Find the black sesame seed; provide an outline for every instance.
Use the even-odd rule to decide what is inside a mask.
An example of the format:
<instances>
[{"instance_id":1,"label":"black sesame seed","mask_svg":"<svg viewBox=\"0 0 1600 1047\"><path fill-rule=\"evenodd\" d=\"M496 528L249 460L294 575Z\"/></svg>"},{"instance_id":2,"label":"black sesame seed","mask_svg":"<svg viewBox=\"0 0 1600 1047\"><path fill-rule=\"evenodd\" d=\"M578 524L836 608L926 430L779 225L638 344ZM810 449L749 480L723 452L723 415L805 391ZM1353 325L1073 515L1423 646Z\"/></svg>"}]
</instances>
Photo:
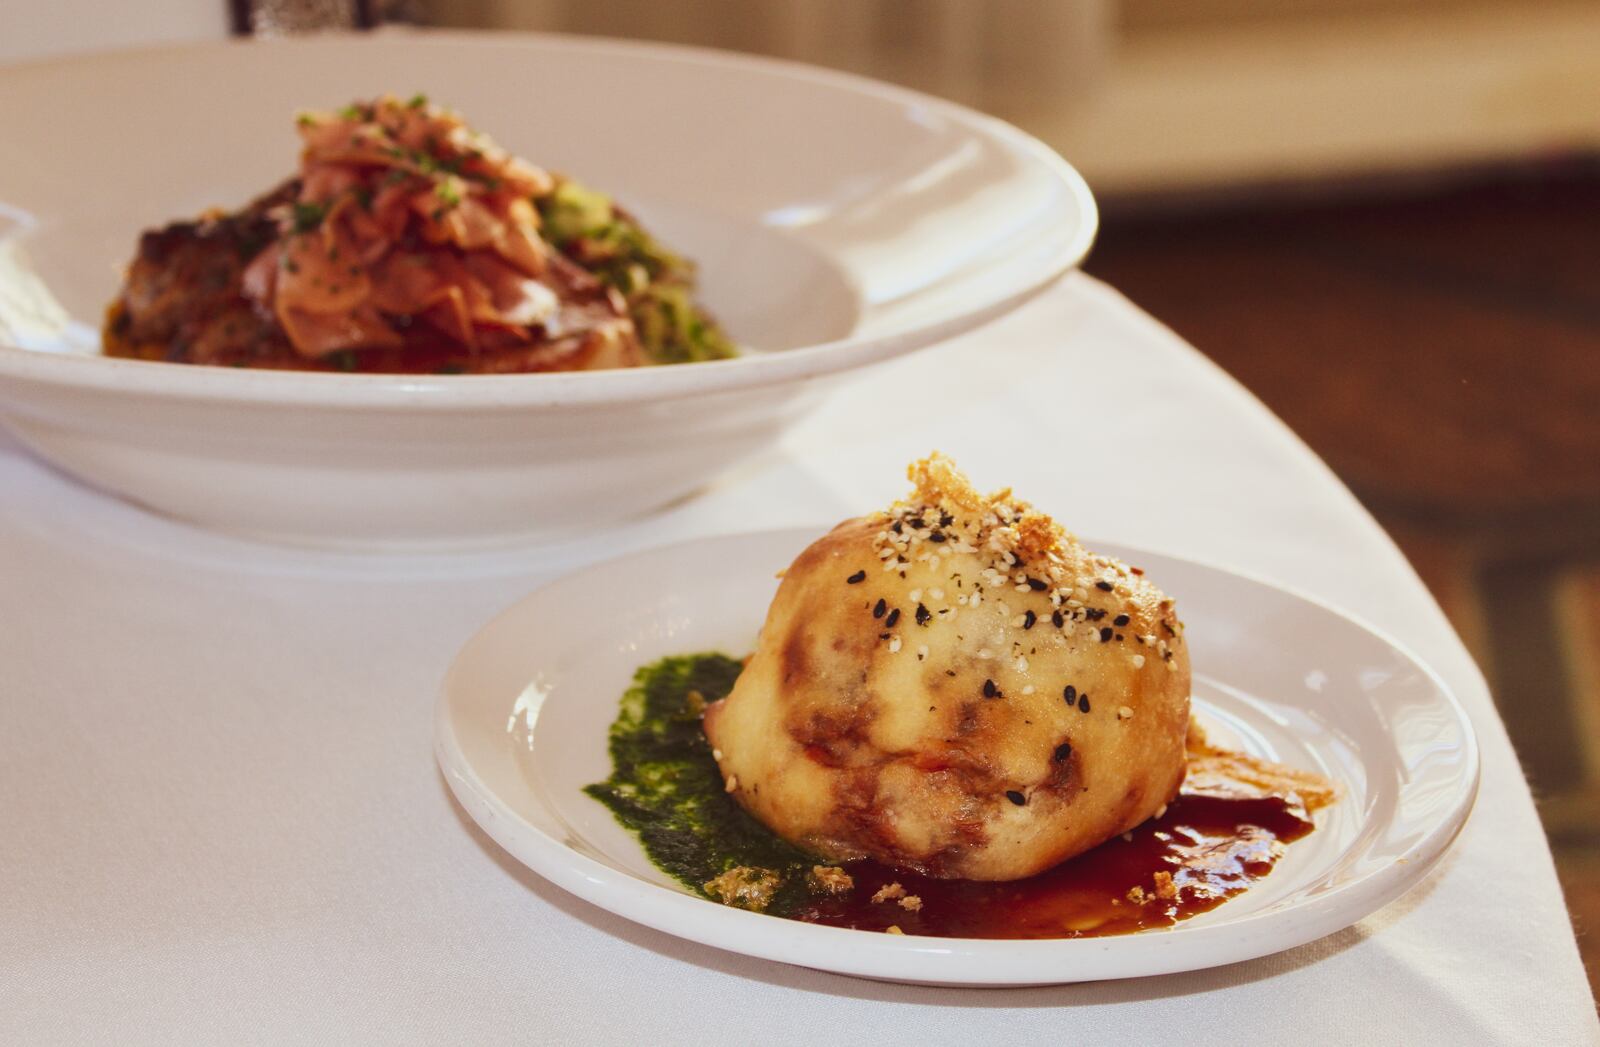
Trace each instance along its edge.
<instances>
[{"instance_id":1,"label":"black sesame seed","mask_svg":"<svg viewBox=\"0 0 1600 1047\"><path fill-rule=\"evenodd\" d=\"M1102 627L1099 634L1100 642L1105 643L1110 641L1113 635L1113 630L1109 627Z\"/></svg>"},{"instance_id":2,"label":"black sesame seed","mask_svg":"<svg viewBox=\"0 0 1600 1047\"><path fill-rule=\"evenodd\" d=\"M955 677L957 674L955 670L951 669L947 669L945 672L946 675L950 677Z\"/></svg>"},{"instance_id":3,"label":"black sesame seed","mask_svg":"<svg viewBox=\"0 0 1600 1047\"><path fill-rule=\"evenodd\" d=\"M985 698L993 699L1000 696L999 690L992 679L986 678L983 685L982 692Z\"/></svg>"},{"instance_id":4,"label":"black sesame seed","mask_svg":"<svg viewBox=\"0 0 1600 1047\"><path fill-rule=\"evenodd\" d=\"M1055 748L1053 755L1054 762L1063 762L1069 758L1072 750L1069 742L1064 741Z\"/></svg>"},{"instance_id":5,"label":"black sesame seed","mask_svg":"<svg viewBox=\"0 0 1600 1047\"><path fill-rule=\"evenodd\" d=\"M947 512L941 511L940 518L940 527L948 527L953 523L955 518Z\"/></svg>"},{"instance_id":6,"label":"black sesame seed","mask_svg":"<svg viewBox=\"0 0 1600 1047\"><path fill-rule=\"evenodd\" d=\"M1124 634L1120 633L1116 633L1114 639L1121 643L1124 639Z\"/></svg>"},{"instance_id":7,"label":"black sesame seed","mask_svg":"<svg viewBox=\"0 0 1600 1047\"><path fill-rule=\"evenodd\" d=\"M1165 631L1170 635L1177 636L1176 632L1166 621L1162 621L1160 624Z\"/></svg>"},{"instance_id":8,"label":"black sesame seed","mask_svg":"<svg viewBox=\"0 0 1600 1047\"><path fill-rule=\"evenodd\" d=\"M891 526L891 530L897 534L903 534L903 524L899 521L895 521Z\"/></svg>"},{"instance_id":9,"label":"black sesame seed","mask_svg":"<svg viewBox=\"0 0 1600 1047\"><path fill-rule=\"evenodd\" d=\"M1085 608L1083 612L1085 619L1089 621L1098 621L1104 618L1107 613L1104 609L1096 608Z\"/></svg>"},{"instance_id":10,"label":"black sesame seed","mask_svg":"<svg viewBox=\"0 0 1600 1047\"><path fill-rule=\"evenodd\" d=\"M1037 616L1033 610L1027 610L1024 614L1023 628L1027 630L1031 629L1035 624L1037 620Z\"/></svg>"},{"instance_id":11,"label":"black sesame seed","mask_svg":"<svg viewBox=\"0 0 1600 1047\"><path fill-rule=\"evenodd\" d=\"M1051 617L1052 624L1058 629L1063 627L1065 620L1062 613L1059 609L1053 611Z\"/></svg>"},{"instance_id":12,"label":"black sesame seed","mask_svg":"<svg viewBox=\"0 0 1600 1047\"><path fill-rule=\"evenodd\" d=\"M1124 613L1116 616L1113 620L1113 624L1118 627L1127 626L1130 622L1130 616Z\"/></svg>"},{"instance_id":13,"label":"black sesame seed","mask_svg":"<svg viewBox=\"0 0 1600 1047\"><path fill-rule=\"evenodd\" d=\"M877 635L880 640L886 640L890 638L891 634L887 632L882 632Z\"/></svg>"},{"instance_id":14,"label":"black sesame seed","mask_svg":"<svg viewBox=\"0 0 1600 1047\"><path fill-rule=\"evenodd\" d=\"M885 599L879 598L873 608L873 618L882 618L887 611L887 605Z\"/></svg>"},{"instance_id":15,"label":"black sesame seed","mask_svg":"<svg viewBox=\"0 0 1600 1047\"><path fill-rule=\"evenodd\" d=\"M846 579L847 584L856 584L865 580L866 576L865 570L859 570Z\"/></svg>"},{"instance_id":16,"label":"black sesame seed","mask_svg":"<svg viewBox=\"0 0 1600 1047\"><path fill-rule=\"evenodd\" d=\"M1026 583L1032 591L1045 591L1048 587L1047 583L1042 580L1032 577L1027 577Z\"/></svg>"},{"instance_id":17,"label":"black sesame seed","mask_svg":"<svg viewBox=\"0 0 1600 1047\"><path fill-rule=\"evenodd\" d=\"M899 607L890 611L884 623L886 627L892 627L896 625L900 617L901 613Z\"/></svg>"},{"instance_id":18,"label":"black sesame seed","mask_svg":"<svg viewBox=\"0 0 1600 1047\"><path fill-rule=\"evenodd\" d=\"M1090 711L1090 703L1088 693L1084 693L1079 697L1078 707L1080 712L1087 713Z\"/></svg>"},{"instance_id":19,"label":"black sesame seed","mask_svg":"<svg viewBox=\"0 0 1600 1047\"><path fill-rule=\"evenodd\" d=\"M936 530L929 533L928 540L935 543L943 543L947 541L946 535L941 531Z\"/></svg>"},{"instance_id":20,"label":"black sesame seed","mask_svg":"<svg viewBox=\"0 0 1600 1047\"><path fill-rule=\"evenodd\" d=\"M1075 686L1069 684L1064 688L1063 697L1067 704L1071 705L1076 702L1078 695Z\"/></svg>"},{"instance_id":21,"label":"black sesame seed","mask_svg":"<svg viewBox=\"0 0 1600 1047\"><path fill-rule=\"evenodd\" d=\"M925 605L919 602L915 612L915 620L919 626L926 626L932 616Z\"/></svg>"},{"instance_id":22,"label":"black sesame seed","mask_svg":"<svg viewBox=\"0 0 1600 1047\"><path fill-rule=\"evenodd\" d=\"M1025 805L1026 801L1024 794L1016 790L1007 790L1005 794L1007 799L1015 805L1020 806Z\"/></svg>"},{"instance_id":23,"label":"black sesame seed","mask_svg":"<svg viewBox=\"0 0 1600 1047\"><path fill-rule=\"evenodd\" d=\"M1101 580L1096 582L1096 586L1100 591L1109 592L1113 591L1113 585L1107 581Z\"/></svg>"}]
</instances>

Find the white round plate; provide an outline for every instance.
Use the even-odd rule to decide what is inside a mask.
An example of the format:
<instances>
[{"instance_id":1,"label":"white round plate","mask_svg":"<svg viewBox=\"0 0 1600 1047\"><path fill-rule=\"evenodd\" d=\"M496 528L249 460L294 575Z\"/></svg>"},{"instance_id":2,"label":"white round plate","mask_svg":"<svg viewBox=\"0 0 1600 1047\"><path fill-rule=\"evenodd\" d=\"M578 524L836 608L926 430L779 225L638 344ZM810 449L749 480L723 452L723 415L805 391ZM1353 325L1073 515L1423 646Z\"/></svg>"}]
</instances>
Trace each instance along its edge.
<instances>
[{"instance_id":1,"label":"white round plate","mask_svg":"<svg viewBox=\"0 0 1600 1047\"><path fill-rule=\"evenodd\" d=\"M729 908L691 894L652 866L638 844L582 786L608 777L607 730L636 668L665 655L716 650L739 656L751 650L781 569L822 531L797 530L712 538L637 554L588 568L542 588L496 618L463 648L446 677L437 715L436 753L446 780L467 813L507 851L546 879L602 908L671 934L744 954L852 975L916 983L1012 986L1143 976L1209 967L1270 954L1332 933L1375 911L1418 881L1447 848L1465 822L1478 786L1478 752L1467 716L1433 673L1389 639L1314 600L1218 568L1115 546L1095 546L1137 565L1178 601L1191 647L1197 711L1220 742L1334 778L1346 793L1318 816L1316 832L1294 844L1266 880L1218 908L1174 927L1124 936L1050 941L1005 941L898 936L811 925Z\"/></svg>"},{"instance_id":2,"label":"white round plate","mask_svg":"<svg viewBox=\"0 0 1600 1047\"><path fill-rule=\"evenodd\" d=\"M399 33L142 50L0 68L0 125L9 159L0 169L0 414L25 442L66 471L123 496L219 529L324 545L466 544L589 528L666 504L769 445L814 399L824 379L943 340L1014 308L1082 260L1096 232L1095 204L1078 173L1036 139L982 114L898 87L785 62L658 45L518 34ZM380 375L256 371L107 358L98 354L98 326L142 231L219 206L239 207L288 176L297 164L294 113L388 92L404 97L421 90L517 154L609 192L700 268L703 300L748 352L733 360L598 372L476 376Z\"/></svg>"}]
</instances>

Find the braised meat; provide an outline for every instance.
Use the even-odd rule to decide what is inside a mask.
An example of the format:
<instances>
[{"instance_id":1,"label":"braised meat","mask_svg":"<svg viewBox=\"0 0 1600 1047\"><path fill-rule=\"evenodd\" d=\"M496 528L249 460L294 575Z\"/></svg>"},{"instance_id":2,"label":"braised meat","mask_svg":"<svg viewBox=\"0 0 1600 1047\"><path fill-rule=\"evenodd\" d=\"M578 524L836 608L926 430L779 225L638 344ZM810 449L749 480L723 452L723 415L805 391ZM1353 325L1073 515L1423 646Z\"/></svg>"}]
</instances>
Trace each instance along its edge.
<instances>
[{"instance_id":1,"label":"braised meat","mask_svg":"<svg viewBox=\"0 0 1600 1047\"><path fill-rule=\"evenodd\" d=\"M109 311L104 339L108 354L174 362L245 367L416 373L494 373L611 368L718 358L734 353L724 334L692 301L693 267L661 247L609 198L513 158L451 113L417 98L406 104L387 97L329 114L303 114L297 123L305 145L298 175L236 213L216 212L143 234L120 295Z\"/></svg>"}]
</instances>

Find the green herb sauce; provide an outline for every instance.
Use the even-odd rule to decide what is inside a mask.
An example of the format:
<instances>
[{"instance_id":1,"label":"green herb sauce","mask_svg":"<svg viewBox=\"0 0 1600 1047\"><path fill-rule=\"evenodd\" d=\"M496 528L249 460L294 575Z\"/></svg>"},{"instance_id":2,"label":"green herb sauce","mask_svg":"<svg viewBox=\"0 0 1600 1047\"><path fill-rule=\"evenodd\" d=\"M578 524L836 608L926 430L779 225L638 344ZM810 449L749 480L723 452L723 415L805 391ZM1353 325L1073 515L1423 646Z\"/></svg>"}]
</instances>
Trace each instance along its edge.
<instances>
[{"instance_id":1,"label":"green herb sauce","mask_svg":"<svg viewBox=\"0 0 1600 1047\"><path fill-rule=\"evenodd\" d=\"M699 894L713 899L705 885L730 870L741 867L770 870L780 881L765 912L779 916L792 914L811 896L806 885L807 874L819 861L782 840L744 811L727 792L700 724L703 708L729 693L742 668L740 661L717 653L668 657L638 670L632 687L622 697L620 714L610 729L609 746L614 772L606 781L588 786L585 791L610 809L621 824L638 836L648 856L657 866Z\"/></svg>"}]
</instances>

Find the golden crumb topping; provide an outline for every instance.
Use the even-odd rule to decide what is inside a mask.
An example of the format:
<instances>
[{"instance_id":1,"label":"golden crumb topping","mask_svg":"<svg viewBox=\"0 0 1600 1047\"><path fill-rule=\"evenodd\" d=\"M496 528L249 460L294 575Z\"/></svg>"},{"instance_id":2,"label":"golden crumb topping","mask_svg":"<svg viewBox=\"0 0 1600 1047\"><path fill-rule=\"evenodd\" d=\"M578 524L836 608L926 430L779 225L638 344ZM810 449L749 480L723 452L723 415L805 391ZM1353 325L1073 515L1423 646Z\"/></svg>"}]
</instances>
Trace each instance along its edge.
<instances>
[{"instance_id":1,"label":"golden crumb topping","mask_svg":"<svg viewBox=\"0 0 1600 1047\"><path fill-rule=\"evenodd\" d=\"M905 650L924 660L930 649L909 639L904 628L953 621L965 611L988 605L999 608L1014 628L1027 632L1044 623L1066 640L1122 644L1135 671L1156 659L1170 671L1183 628L1170 601L1146 582L1140 569L1085 549L1071 533L1005 489L982 496L950 459L936 452L907 468L914 492L867 520L877 528L873 545L882 571L916 578L905 615L882 600L874 611L890 654ZM977 657L1004 659L1019 673L1027 673L1028 661L1020 652L985 648ZM864 582L869 571L861 567L843 579L850 586ZM967 556L979 559L979 571L953 566Z\"/></svg>"},{"instance_id":2,"label":"golden crumb topping","mask_svg":"<svg viewBox=\"0 0 1600 1047\"><path fill-rule=\"evenodd\" d=\"M814 893L830 895L843 895L854 888L854 881L850 874L838 867L817 865L812 868L808 877L808 885Z\"/></svg>"},{"instance_id":3,"label":"golden crumb topping","mask_svg":"<svg viewBox=\"0 0 1600 1047\"><path fill-rule=\"evenodd\" d=\"M894 882L880 888L871 899L873 903L880 903L905 897L906 893L904 888L899 882Z\"/></svg>"},{"instance_id":4,"label":"golden crumb topping","mask_svg":"<svg viewBox=\"0 0 1600 1047\"><path fill-rule=\"evenodd\" d=\"M773 870L759 867L736 866L703 885L706 892L723 904L758 912L763 911L767 908L781 883L780 875Z\"/></svg>"},{"instance_id":5,"label":"golden crumb topping","mask_svg":"<svg viewBox=\"0 0 1600 1047\"><path fill-rule=\"evenodd\" d=\"M912 511L934 509L945 515L974 518L981 526L976 545L989 547L998 552L1010 552L1030 560L1046 555L1068 544L1076 544L1076 539L1047 515L1033 510L1030 504L1014 497L1010 488L1004 488L987 496L980 494L949 457L935 451L927 457L911 464L906 471L915 488L912 499L896 503L891 512L905 507Z\"/></svg>"}]
</instances>

